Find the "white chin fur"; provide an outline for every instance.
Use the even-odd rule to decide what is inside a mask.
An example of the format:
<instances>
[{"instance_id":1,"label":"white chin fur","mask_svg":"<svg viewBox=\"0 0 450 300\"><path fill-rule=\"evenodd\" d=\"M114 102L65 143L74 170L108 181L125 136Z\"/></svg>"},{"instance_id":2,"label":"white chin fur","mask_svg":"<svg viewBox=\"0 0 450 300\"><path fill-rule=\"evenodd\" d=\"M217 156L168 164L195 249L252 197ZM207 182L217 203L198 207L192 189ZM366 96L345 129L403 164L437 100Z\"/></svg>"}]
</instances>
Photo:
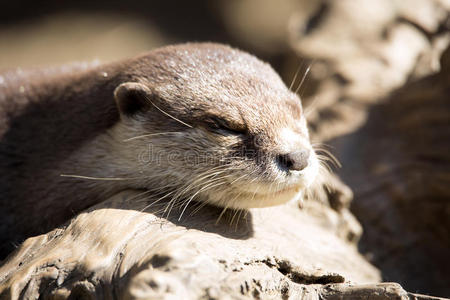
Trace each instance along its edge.
<instances>
[{"instance_id":1,"label":"white chin fur","mask_svg":"<svg viewBox=\"0 0 450 300\"><path fill-rule=\"evenodd\" d=\"M240 192L235 190L236 194L224 192L225 193L217 193L213 192L208 195L208 202L216 205L238 209L256 208L280 205L290 201L297 201L303 197L303 191L312 184L319 172L319 164L314 154L308 167L304 170L299 172L292 183L286 182L292 187L277 191L267 191L266 185L259 187L254 185L243 187L246 189Z\"/></svg>"},{"instance_id":2,"label":"white chin fur","mask_svg":"<svg viewBox=\"0 0 450 300\"><path fill-rule=\"evenodd\" d=\"M256 196L252 199L242 199L242 202L237 205L241 206L237 208L253 208L273 206L280 205L286 203L290 201L296 201L303 197L303 189L298 188L293 190L287 191L283 191L276 195L260 195Z\"/></svg>"},{"instance_id":3,"label":"white chin fur","mask_svg":"<svg viewBox=\"0 0 450 300\"><path fill-rule=\"evenodd\" d=\"M229 194L225 193L221 195L217 194L209 195L208 200L211 204L238 209L258 208L271 206L280 205L292 200L297 200L301 198L303 194L303 188L299 186L276 192L265 194L250 192L237 192L237 195Z\"/></svg>"}]
</instances>

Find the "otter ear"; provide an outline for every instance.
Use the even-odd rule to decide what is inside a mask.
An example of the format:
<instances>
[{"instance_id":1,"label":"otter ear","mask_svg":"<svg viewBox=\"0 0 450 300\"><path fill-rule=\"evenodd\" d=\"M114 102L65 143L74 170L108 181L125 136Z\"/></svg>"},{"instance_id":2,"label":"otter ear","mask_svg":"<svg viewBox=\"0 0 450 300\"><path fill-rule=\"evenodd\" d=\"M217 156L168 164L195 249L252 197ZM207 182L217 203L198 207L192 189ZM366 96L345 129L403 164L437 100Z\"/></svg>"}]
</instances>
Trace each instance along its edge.
<instances>
[{"instance_id":1,"label":"otter ear","mask_svg":"<svg viewBox=\"0 0 450 300\"><path fill-rule=\"evenodd\" d=\"M150 100L153 94L151 90L143 84L134 82L127 82L121 84L115 89L114 94L117 106L119 111L122 116L131 116L135 115L140 112L146 111L150 108L151 104Z\"/></svg>"}]
</instances>

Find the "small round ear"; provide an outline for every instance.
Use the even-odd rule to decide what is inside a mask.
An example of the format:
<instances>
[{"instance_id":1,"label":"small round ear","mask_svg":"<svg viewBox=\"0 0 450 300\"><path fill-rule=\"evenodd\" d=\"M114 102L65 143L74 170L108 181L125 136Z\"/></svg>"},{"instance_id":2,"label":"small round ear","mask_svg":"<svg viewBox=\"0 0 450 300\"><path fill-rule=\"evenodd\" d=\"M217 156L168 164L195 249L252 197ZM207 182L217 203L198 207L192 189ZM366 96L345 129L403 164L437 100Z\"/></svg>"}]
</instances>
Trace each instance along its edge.
<instances>
[{"instance_id":1,"label":"small round ear","mask_svg":"<svg viewBox=\"0 0 450 300\"><path fill-rule=\"evenodd\" d=\"M117 106L119 111L122 116L132 116L149 109L151 105L151 101L150 100L153 94L151 90L143 84L134 82L127 82L121 84L115 89L114 94Z\"/></svg>"}]
</instances>

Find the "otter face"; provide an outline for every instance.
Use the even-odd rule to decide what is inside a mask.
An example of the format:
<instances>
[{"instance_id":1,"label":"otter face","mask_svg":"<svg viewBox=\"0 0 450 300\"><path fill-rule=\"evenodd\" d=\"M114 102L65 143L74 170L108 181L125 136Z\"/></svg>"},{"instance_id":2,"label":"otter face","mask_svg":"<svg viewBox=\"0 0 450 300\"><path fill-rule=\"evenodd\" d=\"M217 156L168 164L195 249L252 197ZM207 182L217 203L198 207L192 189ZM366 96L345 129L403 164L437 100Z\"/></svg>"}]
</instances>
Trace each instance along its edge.
<instances>
[{"instance_id":1,"label":"otter face","mask_svg":"<svg viewBox=\"0 0 450 300\"><path fill-rule=\"evenodd\" d=\"M143 77L141 73L136 82L126 82L116 88L115 98L122 117L117 129L125 142L119 146L130 171L143 175L138 186L187 203L191 200L205 201L223 207L239 208L262 207L280 204L300 196L302 191L313 182L318 172L319 164L310 142L300 100L297 95L289 91L271 67L250 55L227 47L210 44L192 44L165 48L154 53L159 59L148 58L148 63L153 73ZM158 60L157 68L152 64Z\"/></svg>"}]
</instances>

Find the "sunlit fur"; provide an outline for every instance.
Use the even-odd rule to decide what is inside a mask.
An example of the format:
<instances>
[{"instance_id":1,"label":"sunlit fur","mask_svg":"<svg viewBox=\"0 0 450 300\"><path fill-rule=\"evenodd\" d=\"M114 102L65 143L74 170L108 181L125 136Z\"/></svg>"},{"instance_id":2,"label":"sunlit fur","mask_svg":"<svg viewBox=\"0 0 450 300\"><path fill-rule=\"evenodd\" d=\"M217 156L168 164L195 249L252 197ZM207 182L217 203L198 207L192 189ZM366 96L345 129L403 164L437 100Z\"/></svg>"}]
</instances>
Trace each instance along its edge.
<instances>
[{"instance_id":1,"label":"sunlit fur","mask_svg":"<svg viewBox=\"0 0 450 300\"><path fill-rule=\"evenodd\" d=\"M123 152L121 161L125 164L121 169L135 169L142 178L133 180L133 186L153 189L154 193L163 195L171 192L172 205L183 206L194 200L206 201L223 207L240 208L262 207L281 204L300 196L302 191L312 183L318 172L319 168L318 161L314 154L311 155L309 165L305 170L287 173L279 169L270 155L264 157L258 162L252 159L231 155L230 146L239 143L239 137L217 135L200 128L186 129L184 132L143 138L124 142L121 149ZM130 127L120 124L116 129L122 136L125 141L136 128L136 124ZM209 155L204 163L202 155ZM303 141L305 147L312 147ZM199 163L191 160L200 159ZM193 154L185 156L186 152ZM172 151L166 149L177 149Z\"/></svg>"},{"instance_id":2,"label":"sunlit fur","mask_svg":"<svg viewBox=\"0 0 450 300\"><path fill-rule=\"evenodd\" d=\"M188 59L168 57L162 68L165 72L159 73L158 82L177 73L178 79L176 84L157 85L152 91L158 95L158 100L153 100L153 95L148 95L148 99L154 107L150 111L131 117L123 115L121 121L107 133L107 139L114 137L112 166L124 176L140 178L125 183L134 187L148 189L152 193L171 200L167 208L168 213L175 207L185 208L194 201L206 202L227 208L247 208L277 205L301 197L303 191L312 184L320 170L319 161L309 141L309 137L299 98L284 85L276 73L266 64L249 55L227 47L222 47L212 52L201 47L197 55L191 55ZM206 112L247 124L247 131L245 135L212 132L201 121ZM280 168L275 159L276 154L289 152L305 148L311 151L308 167L301 171L287 171ZM248 138L256 140L257 159L240 154L236 149L240 149ZM186 116L183 106L200 109L202 114L192 117ZM156 83L141 79L141 85L153 87ZM184 70L182 76L171 68ZM216 53L206 59L208 53ZM109 176L106 172L97 176Z\"/></svg>"},{"instance_id":3,"label":"sunlit fur","mask_svg":"<svg viewBox=\"0 0 450 300\"><path fill-rule=\"evenodd\" d=\"M75 215L127 189L141 189L141 193L130 201L147 201L149 205L161 204L164 213L168 215L176 209L180 219L189 207L192 214L208 203L223 207L224 212L229 208L234 208L232 223L245 214L245 208L275 205L299 198L315 179L320 170L319 162L323 157L315 155L311 146L301 102L295 91L300 90L307 73L299 72L300 83L291 91L269 65L249 54L223 45L211 43L188 43L153 50L136 57L106 64L65 66L47 69L13 70L1 74L3 83L0 87L0 176L0 257L10 252L12 243L19 243L29 236L47 232L56 226L68 221ZM312 152L307 168L300 171L293 171L280 164L278 156L307 148ZM216 121L220 126L212 128Z\"/></svg>"}]
</instances>

